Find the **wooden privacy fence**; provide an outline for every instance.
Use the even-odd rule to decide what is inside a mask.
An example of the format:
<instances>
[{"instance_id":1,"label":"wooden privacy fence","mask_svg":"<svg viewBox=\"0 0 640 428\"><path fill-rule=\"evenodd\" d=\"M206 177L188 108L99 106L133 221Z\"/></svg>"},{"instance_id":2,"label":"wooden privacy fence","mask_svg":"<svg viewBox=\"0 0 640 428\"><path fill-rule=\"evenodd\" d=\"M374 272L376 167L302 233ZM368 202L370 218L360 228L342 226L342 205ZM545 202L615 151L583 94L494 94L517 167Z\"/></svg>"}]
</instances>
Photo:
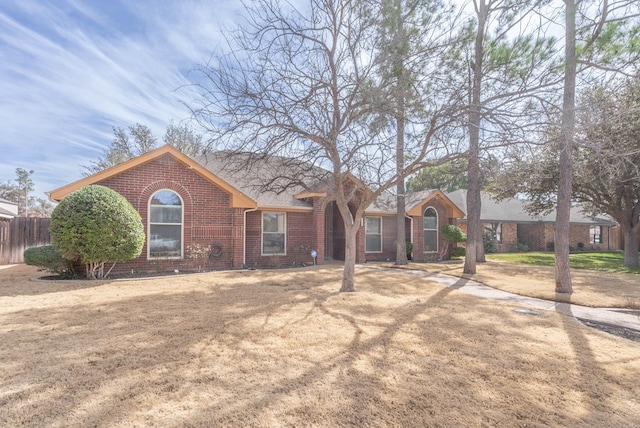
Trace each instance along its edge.
<instances>
[{"instance_id":1,"label":"wooden privacy fence","mask_svg":"<svg viewBox=\"0 0 640 428\"><path fill-rule=\"evenodd\" d=\"M49 232L50 218L37 218L17 217L8 222L4 221L0 221L0 264L5 264L24 263L23 253L26 248L46 245L50 245L50 234Z\"/></svg>"}]
</instances>

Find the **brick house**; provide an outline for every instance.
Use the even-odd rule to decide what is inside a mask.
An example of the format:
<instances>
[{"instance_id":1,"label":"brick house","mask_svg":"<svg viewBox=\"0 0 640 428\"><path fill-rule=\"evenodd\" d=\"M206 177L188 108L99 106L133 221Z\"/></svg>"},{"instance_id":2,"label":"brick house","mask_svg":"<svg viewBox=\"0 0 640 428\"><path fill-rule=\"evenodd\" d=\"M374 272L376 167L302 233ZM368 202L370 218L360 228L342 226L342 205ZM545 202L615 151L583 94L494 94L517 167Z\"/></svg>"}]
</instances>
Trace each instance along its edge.
<instances>
[{"instance_id":1,"label":"brick house","mask_svg":"<svg viewBox=\"0 0 640 428\"><path fill-rule=\"evenodd\" d=\"M255 181L268 169L275 171L283 166L271 160L261 166L262 170L250 171L225 168L222 161L213 154L193 160L168 144L128 161L49 192L51 201L59 201L74 191L91 184L98 184L111 188L125 197L141 215L147 238L140 256L136 259L116 266L117 271L146 271L176 269L191 269L203 265L208 269L236 269L244 267L280 267L313 263L312 250L317 253L316 262L321 265L327 260L344 260L344 228L341 215L327 193L327 186L317 177L309 177L308 185L288 188L279 193L260 191ZM414 243L413 259L417 261L437 260L444 246L438 231L443 224L455 222L465 214L440 190L432 190L407 195L406 240ZM366 210L357 237L356 262L393 259L395 255L395 197L384 195ZM197 254L203 255L204 259L193 259ZM205 253L199 253L199 248L206 248Z\"/></svg>"},{"instance_id":2,"label":"brick house","mask_svg":"<svg viewBox=\"0 0 640 428\"><path fill-rule=\"evenodd\" d=\"M520 243L527 244L529 251L547 251L549 244L554 242L555 218L555 211L543 216L533 216L525 211L525 200L514 199L497 202L484 192L481 196L481 220L485 230L495 237L497 252L511 252ZM570 223L570 247L581 248L596 250L622 250L617 231L617 223L609 218L602 216L593 218L583 213L578 205L571 208ZM466 190L458 190L448 194L449 199L466 212ZM458 224L466 233L466 218L459 220Z\"/></svg>"}]
</instances>

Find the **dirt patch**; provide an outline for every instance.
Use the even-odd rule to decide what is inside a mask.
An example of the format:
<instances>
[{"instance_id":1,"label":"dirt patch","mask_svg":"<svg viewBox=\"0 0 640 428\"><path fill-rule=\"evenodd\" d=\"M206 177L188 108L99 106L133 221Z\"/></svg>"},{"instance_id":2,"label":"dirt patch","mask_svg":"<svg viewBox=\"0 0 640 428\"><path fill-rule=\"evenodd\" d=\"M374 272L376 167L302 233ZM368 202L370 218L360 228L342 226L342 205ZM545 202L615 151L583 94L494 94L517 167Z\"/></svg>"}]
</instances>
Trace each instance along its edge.
<instances>
[{"instance_id":1,"label":"dirt patch","mask_svg":"<svg viewBox=\"0 0 640 428\"><path fill-rule=\"evenodd\" d=\"M545 311L535 317L515 313L512 305L476 298L425 280L388 272L357 270L357 293L340 294L340 267L317 267L294 270L208 273L140 281L108 281L82 287L82 282L32 283L18 267L0 270L0 426L316 426L635 426L640 414L638 375L640 371L640 344L591 329L560 313Z\"/></svg>"}]
</instances>

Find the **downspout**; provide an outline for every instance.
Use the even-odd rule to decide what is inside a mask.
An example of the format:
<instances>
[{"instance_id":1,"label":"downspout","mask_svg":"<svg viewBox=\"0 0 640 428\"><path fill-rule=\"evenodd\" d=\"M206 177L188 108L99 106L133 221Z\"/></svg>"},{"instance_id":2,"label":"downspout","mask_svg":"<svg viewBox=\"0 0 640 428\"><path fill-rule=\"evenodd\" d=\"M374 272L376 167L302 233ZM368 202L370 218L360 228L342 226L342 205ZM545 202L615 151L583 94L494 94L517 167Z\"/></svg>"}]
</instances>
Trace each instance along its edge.
<instances>
[{"instance_id":1,"label":"downspout","mask_svg":"<svg viewBox=\"0 0 640 428\"><path fill-rule=\"evenodd\" d=\"M413 219L414 218L405 214L405 218L408 218L410 221L410 241L413 245L414 236L413 231L414 224ZM415 250L415 247L414 248ZM412 258L413 260L413 257Z\"/></svg>"},{"instance_id":2,"label":"downspout","mask_svg":"<svg viewBox=\"0 0 640 428\"><path fill-rule=\"evenodd\" d=\"M258 209L257 205L256 208L250 209L245 210L243 213L243 268L246 268L246 237L247 213L250 212L254 212L258 210Z\"/></svg>"}]
</instances>

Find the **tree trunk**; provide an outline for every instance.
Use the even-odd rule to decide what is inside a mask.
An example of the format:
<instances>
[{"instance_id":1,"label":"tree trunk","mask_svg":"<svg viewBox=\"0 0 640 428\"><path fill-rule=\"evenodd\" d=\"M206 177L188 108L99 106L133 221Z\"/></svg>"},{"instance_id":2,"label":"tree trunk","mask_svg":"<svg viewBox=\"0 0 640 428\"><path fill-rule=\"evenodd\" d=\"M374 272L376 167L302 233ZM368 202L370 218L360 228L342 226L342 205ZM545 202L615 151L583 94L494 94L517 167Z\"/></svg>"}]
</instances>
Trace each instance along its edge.
<instances>
[{"instance_id":1,"label":"tree trunk","mask_svg":"<svg viewBox=\"0 0 640 428\"><path fill-rule=\"evenodd\" d=\"M405 217L406 213L405 198L405 187L404 180L400 180L396 186L397 192L396 236L396 265L404 265L408 264L406 246ZM404 175L404 134L405 130L404 107L404 94L402 88L399 88L398 99L398 116L396 121L397 125L397 139L396 156L397 172L398 176Z\"/></svg>"},{"instance_id":2,"label":"tree trunk","mask_svg":"<svg viewBox=\"0 0 640 428\"><path fill-rule=\"evenodd\" d=\"M471 89L471 101L469 117L469 141L468 164L467 219L467 240L465 260L463 272L469 274L475 274L479 251L479 246L482 245L480 220L481 201L480 199L479 148L481 113L481 93L483 58L483 47L487 9L485 0L479 0L477 12L478 23L474 51L474 61L471 65L472 74Z\"/></svg>"},{"instance_id":3,"label":"tree trunk","mask_svg":"<svg viewBox=\"0 0 640 428\"><path fill-rule=\"evenodd\" d=\"M572 186L572 150L575 127L575 96L576 74L576 55L575 44L576 40L575 21L576 11L575 0L565 0L566 9L565 13L565 69L560 148L559 161L559 175L556 219L555 228L555 291L559 293L573 293L569 261L569 245L570 217Z\"/></svg>"},{"instance_id":4,"label":"tree trunk","mask_svg":"<svg viewBox=\"0 0 640 428\"><path fill-rule=\"evenodd\" d=\"M640 237L640 228L635 227L624 231L624 267L640 267L639 259Z\"/></svg>"},{"instance_id":5,"label":"tree trunk","mask_svg":"<svg viewBox=\"0 0 640 428\"><path fill-rule=\"evenodd\" d=\"M479 233L478 243L477 247L476 261L481 263L485 263L486 262L486 258L484 248L484 242L483 238L484 232L484 228L482 222L480 222Z\"/></svg>"},{"instance_id":6,"label":"tree trunk","mask_svg":"<svg viewBox=\"0 0 640 428\"><path fill-rule=\"evenodd\" d=\"M356 237L358 229L358 224L353 224L349 225L347 219L345 219L345 257L342 284L339 292L355 292L355 278L356 248L357 246Z\"/></svg>"},{"instance_id":7,"label":"tree trunk","mask_svg":"<svg viewBox=\"0 0 640 428\"><path fill-rule=\"evenodd\" d=\"M404 176L405 139L405 93L406 77L404 69L404 59L403 61L404 50L396 50L394 61L394 65L396 76L395 100L397 109L396 114L397 141L396 146L396 172L399 177ZM396 235L396 265L404 265L408 264L406 247L405 216L406 212L405 201L405 187L404 180L400 180L396 186L397 194ZM402 1L396 0L394 4L397 15L397 26L394 38L398 47L403 45L405 37L404 31L403 12Z\"/></svg>"}]
</instances>

